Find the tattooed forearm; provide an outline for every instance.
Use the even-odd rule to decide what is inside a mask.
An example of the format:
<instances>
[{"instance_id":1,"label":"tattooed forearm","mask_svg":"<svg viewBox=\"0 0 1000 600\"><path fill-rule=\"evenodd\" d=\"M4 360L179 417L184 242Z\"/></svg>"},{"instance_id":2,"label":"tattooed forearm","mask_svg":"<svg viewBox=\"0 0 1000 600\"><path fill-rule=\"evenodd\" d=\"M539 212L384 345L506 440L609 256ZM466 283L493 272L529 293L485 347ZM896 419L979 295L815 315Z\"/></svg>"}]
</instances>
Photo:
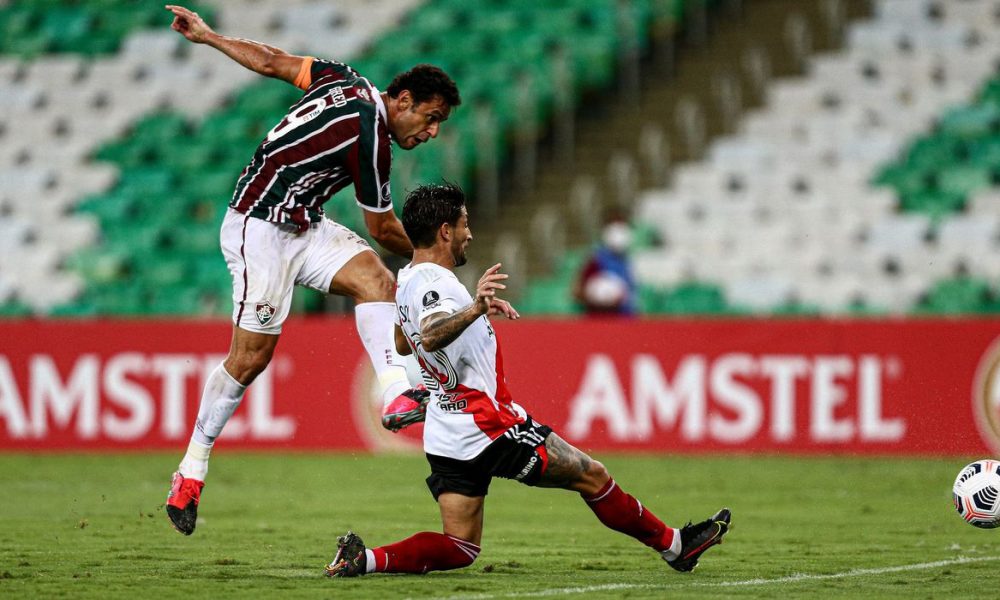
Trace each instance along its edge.
<instances>
[{"instance_id":1,"label":"tattooed forearm","mask_svg":"<svg viewBox=\"0 0 1000 600\"><path fill-rule=\"evenodd\" d=\"M425 351L432 352L444 348L460 336L459 335L482 315L476 304L472 304L459 312L445 316L440 314L429 316L421 322L421 345Z\"/></svg>"}]
</instances>

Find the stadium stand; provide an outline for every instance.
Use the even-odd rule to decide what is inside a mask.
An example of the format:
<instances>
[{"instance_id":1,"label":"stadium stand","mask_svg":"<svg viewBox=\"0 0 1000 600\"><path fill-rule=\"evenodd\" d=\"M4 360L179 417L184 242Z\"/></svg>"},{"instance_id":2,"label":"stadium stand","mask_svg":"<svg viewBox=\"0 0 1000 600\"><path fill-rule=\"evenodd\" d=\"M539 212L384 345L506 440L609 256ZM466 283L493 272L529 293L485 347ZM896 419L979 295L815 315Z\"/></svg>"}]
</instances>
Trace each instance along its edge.
<instances>
[{"instance_id":1,"label":"stadium stand","mask_svg":"<svg viewBox=\"0 0 1000 600\"><path fill-rule=\"evenodd\" d=\"M77 246L63 248L43 277L63 277L75 284L56 294L26 298L27 284L14 291L11 311L23 312L24 306L56 315L133 314L206 314L226 312L228 277L213 250L218 222L235 176L260 137L295 98L295 91L274 82L257 81L216 53L193 50L164 26L156 30L130 30L105 48L119 50L108 58L83 62L76 56L5 65L13 113L8 134L22 146L8 150L8 164L27 165L50 152L27 140L49 139L73 170L111 174L87 194L69 194L61 201L66 221L80 222ZM572 111L582 93L612 84L621 27L634 31L641 49L652 24L677 19L682 1L637 2L621 15L629 22L621 26L614 1L598 2L566 1L558 11L525 2L495 2L472 10L465 2L431 2L403 21L394 32L374 41L382 30L398 22L413 3L346 2L335 7L319 2L260 2L244 7L220 2L212 8L224 28L296 51L348 59L376 82L387 82L392 74L420 61L436 62L454 72L472 109L457 112L442 143L431 145L418 157L399 152L393 174L397 191L422 181L455 180L479 191L485 205L495 205L497 172L510 145L526 156L555 110ZM96 3L84 9L67 4L95 32L121 5ZM360 216L346 196L328 204L334 217L357 230ZM71 81L91 118L72 119L75 105L55 92ZM12 10L42 20L62 9L13 6ZM11 190L11 196L29 198L40 190ZM34 24L18 29L25 37L36 34ZM353 56L368 45L371 49L356 61ZM513 81L519 94L503 93ZM149 24L138 18L131 25L140 29ZM44 51L75 52L49 45ZM59 180L71 180L72 171L60 174Z\"/></svg>"},{"instance_id":2,"label":"stadium stand","mask_svg":"<svg viewBox=\"0 0 1000 600\"><path fill-rule=\"evenodd\" d=\"M170 18L160 5L133 2L17 2L0 9L0 20L6 33L0 69L0 96L3 100L0 217L6 247L0 269L0 315L186 315L228 313L229 277L218 255L218 225L235 178L264 132L296 97L295 91L275 82L262 82L218 53L191 47L168 28ZM413 2L344 2L333 15L316 2L258 2L246 8L227 3L192 5L209 17L251 22L259 36L300 52L344 51L346 59L396 20ZM18 41L25 39L82 39L78 44Z\"/></svg>"},{"instance_id":3,"label":"stadium stand","mask_svg":"<svg viewBox=\"0 0 1000 600\"><path fill-rule=\"evenodd\" d=\"M713 142L703 159L677 166L671 187L643 191L635 220L656 225L664 247L640 250L636 257L637 276L650 288L645 297L664 297L700 284L720 287L725 300L708 295L699 312L720 313L749 309L758 313L869 313L988 312L994 308L997 243L995 187L999 182L994 145L1000 126L995 94L998 87L997 2L985 1L880 0L873 19L850 25L845 50L812 57L806 76L777 80L767 88L767 105L746 115L737 132ZM653 312L688 313L688 306L653 301L646 307Z\"/></svg>"},{"instance_id":4,"label":"stadium stand","mask_svg":"<svg viewBox=\"0 0 1000 600\"><path fill-rule=\"evenodd\" d=\"M847 13L858 16L853 0L821 0L800 15L796 2L716 0L566 0L543 6L523 0L405 2L261 0L243 5L202 0L197 5L219 28L294 51L346 59L378 84L419 61L435 62L453 73L466 100L438 141L414 153L396 153L393 180L397 197L418 183L448 178L474 190L481 252L532 278L519 303L525 314L574 314L569 287L606 207L632 208L641 308L650 314L851 314L988 312L995 309L1000 204L1000 90L997 0L875 0L873 18L843 26ZM295 90L238 68L219 53L190 46L166 27L169 17L136 2L48 0L0 6L0 237L0 315L227 314L229 278L217 253L217 226L236 176L264 132L296 97ZM684 72L671 72L676 55L722 67L701 89L690 88ZM741 18L752 24L723 56L704 42ZM328 203L330 215L357 230L360 216L347 194ZM784 61L805 70L805 76L776 78ZM607 141L608 130L620 138L637 131L631 146Z\"/></svg>"}]
</instances>

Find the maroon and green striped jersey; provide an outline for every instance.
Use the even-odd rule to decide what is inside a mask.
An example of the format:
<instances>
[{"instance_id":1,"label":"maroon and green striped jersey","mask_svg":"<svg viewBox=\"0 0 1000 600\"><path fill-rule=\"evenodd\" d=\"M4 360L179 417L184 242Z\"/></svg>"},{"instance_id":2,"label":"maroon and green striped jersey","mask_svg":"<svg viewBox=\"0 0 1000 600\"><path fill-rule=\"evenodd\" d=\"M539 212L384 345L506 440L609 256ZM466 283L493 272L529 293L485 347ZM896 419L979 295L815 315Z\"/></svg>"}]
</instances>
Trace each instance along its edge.
<instances>
[{"instance_id":1,"label":"maroon and green striped jersey","mask_svg":"<svg viewBox=\"0 0 1000 600\"><path fill-rule=\"evenodd\" d=\"M307 58L295 84L305 91L303 97L289 109L288 113L268 134L239 178L230 206L239 212L275 223L290 223L304 229L323 218L323 204L339 190L353 183L358 204L366 210L377 212L391 211L392 205L389 178L391 163L391 140L387 124L386 109L377 89L348 65L336 62Z\"/></svg>"}]
</instances>

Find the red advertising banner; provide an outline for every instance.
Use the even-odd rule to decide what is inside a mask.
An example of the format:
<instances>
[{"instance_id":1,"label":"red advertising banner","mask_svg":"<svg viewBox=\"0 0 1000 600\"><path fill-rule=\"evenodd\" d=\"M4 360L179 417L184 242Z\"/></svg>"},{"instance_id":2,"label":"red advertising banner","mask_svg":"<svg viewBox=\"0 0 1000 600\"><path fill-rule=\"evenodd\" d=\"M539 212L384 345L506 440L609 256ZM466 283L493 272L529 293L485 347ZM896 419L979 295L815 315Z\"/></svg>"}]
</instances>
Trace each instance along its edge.
<instances>
[{"instance_id":1,"label":"red advertising banner","mask_svg":"<svg viewBox=\"0 0 1000 600\"><path fill-rule=\"evenodd\" d=\"M573 443L587 450L625 449L664 452L754 452L1000 455L1000 320L906 320L866 321L773 320L524 321L495 323L504 358L508 386L517 402ZM0 322L0 449L183 449L191 432L204 378L224 357L231 336L229 323L197 321ZM380 429L372 373L351 319L294 319L287 323L272 364L251 388L218 442L228 448L353 449L419 449L420 425L397 435Z\"/></svg>"}]
</instances>

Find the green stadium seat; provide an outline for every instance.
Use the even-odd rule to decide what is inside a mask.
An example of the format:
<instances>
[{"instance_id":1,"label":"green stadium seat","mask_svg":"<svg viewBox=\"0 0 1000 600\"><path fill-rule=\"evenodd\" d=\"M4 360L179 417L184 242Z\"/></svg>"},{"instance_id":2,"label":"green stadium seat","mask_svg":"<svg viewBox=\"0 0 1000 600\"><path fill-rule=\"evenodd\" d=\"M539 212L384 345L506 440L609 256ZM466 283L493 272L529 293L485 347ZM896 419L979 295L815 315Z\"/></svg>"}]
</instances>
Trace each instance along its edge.
<instances>
[{"instance_id":1,"label":"green stadium seat","mask_svg":"<svg viewBox=\"0 0 1000 600\"><path fill-rule=\"evenodd\" d=\"M991 104L995 106L1000 106L1000 79L994 78L987 82L980 91L978 102L985 104Z\"/></svg>"},{"instance_id":2,"label":"green stadium seat","mask_svg":"<svg viewBox=\"0 0 1000 600\"><path fill-rule=\"evenodd\" d=\"M210 252L206 250L201 255L194 258L189 262L190 273L193 283L202 289L218 291L222 291L224 297L229 298L232 292L231 288L232 278L222 256L215 252Z\"/></svg>"},{"instance_id":3,"label":"green stadium seat","mask_svg":"<svg viewBox=\"0 0 1000 600\"><path fill-rule=\"evenodd\" d=\"M965 146L963 150L964 158L967 164L993 169L1000 169L1000 136L991 135L975 140L969 141Z\"/></svg>"},{"instance_id":4,"label":"green stadium seat","mask_svg":"<svg viewBox=\"0 0 1000 600\"><path fill-rule=\"evenodd\" d=\"M721 288L715 284L699 282L692 282L678 286L667 293L660 306L660 310L665 313L682 315L697 314L726 314L732 312L726 302Z\"/></svg>"},{"instance_id":5,"label":"green stadium seat","mask_svg":"<svg viewBox=\"0 0 1000 600\"><path fill-rule=\"evenodd\" d=\"M187 194L196 199L207 199L226 203L232 198L236 183L238 173L231 171L226 172L219 171L217 172L196 172L183 177L182 187Z\"/></svg>"},{"instance_id":6,"label":"green stadium seat","mask_svg":"<svg viewBox=\"0 0 1000 600\"><path fill-rule=\"evenodd\" d=\"M930 187L934 179L934 172L928 168L913 167L906 164L892 164L882 170L872 182L877 185L887 185L894 188L903 196L919 193Z\"/></svg>"},{"instance_id":7,"label":"green stadium seat","mask_svg":"<svg viewBox=\"0 0 1000 600\"><path fill-rule=\"evenodd\" d=\"M263 139L268 130L261 124L259 119L239 113L234 110L207 118L198 129L198 145L209 146L215 144L220 146L235 145L248 145L250 152Z\"/></svg>"},{"instance_id":8,"label":"green stadium seat","mask_svg":"<svg viewBox=\"0 0 1000 600\"><path fill-rule=\"evenodd\" d=\"M34 31L26 34L0 41L0 49L3 53L16 55L24 59L28 59L35 58L49 52L52 48L52 39L46 33L39 31Z\"/></svg>"},{"instance_id":9,"label":"green stadium seat","mask_svg":"<svg viewBox=\"0 0 1000 600\"><path fill-rule=\"evenodd\" d=\"M92 318L101 316L101 312L95 303L86 299L82 299L66 304L64 304L54 307L47 312L47 316L54 318Z\"/></svg>"},{"instance_id":10,"label":"green stadium seat","mask_svg":"<svg viewBox=\"0 0 1000 600\"><path fill-rule=\"evenodd\" d=\"M171 232L171 244L175 252L189 254L195 257L209 255L221 262L217 254L220 247L219 228L205 225L195 225L183 226L178 223L178 228Z\"/></svg>"},{"instance_id":11,"label":"green stadium seat","mask_svg":"<svg viewBox=\"0 0 1000 600\"><path fill-rule=\"evenodd\" d=\"M133 219L142 213L141 203L137 197L129 193L123 193L117 189L106 193L88 197L77 206L78 211L95 215L102 221L124 221Z\"/></svg>"},{"instance_id":12,"label":"green stadium seat","mask_svg":"<svg viewBox=\"0 0 1000 600\"><path fill-rule=\"evenodd\" d=\"M128 276L129 265L127 252L98 248L89 248L70 256L67 260L67 266L80 275L92 286L102 286L106 284L123 280Z\"/></svg>"},{"instance_id":13,"label":"green stadium seat","mask_svg":"<svg viewBox=\"0 0 1000 600\"><path fill-rule=\"evenodd\" d=\"M939 129L943 134L963 139L977 138L994 133L1000 132L1000 106L989 103L955 109L945 114L940 120Z\"/></svg>"},{"instance_id":14,"label":"green stadium seat","mask_svg":"<svg viewBox=\"0 0 1000 600\"><path fill-rule=\"evenodd\" d=\"M33 309L29 306L21 302L15 300L0 304L0 319L7 319L28 317L33 315Z\"/></svg>"},{"instance_id":15,"label":"green stadium seat","mask_svg":"<svg viewBox=\"0 0 1000 600\"><path fill-rule=\"evenodd\" d=\"M938 187L944 194L960 196L965 198L974 193L985 188L989 188L992 184L992 178L991 169L973 166L954 165L943 169L938 175Z\"/></svg>"},{"instance_id":16,"label":"green stadium seat","mask_svg":"<svg viewBox=\"0 0 1000 600\"><path fill-rule=\"evenodd\" d=\"M996 299L988 283L980 279L969 277L964 277L938 281L929 292L927 297L916 309L916 313L943 314L969 314L985 312L989 312L993 310Z\"/></svg>"},{"instance_id":17,"label":"green stadium seat","mask_svg":"<svg viewBox=\"0 0 1000 600\"><path fill-rule=\"evenodd\" d=\"M146 222L125 222L105 223L102 228L105 244L109 247L118 248L125 252L138 255L168 247L170 227L160 219Z\"/></svg>"},{"instance_id":18,"label":"green stadium seat","mask_svg":"<svg viewBox=\"0 0 1000 600\"><path fill-rule=\"evenodd\" d=\"M154 289L158 289L162 287L176 287L183 286L188 279L189 271L187 261L182 258L162 253L154 255L147 255L138 267L142 270L144 284Z\"/></svg>"},{"instance_id":19,"label":"green stadium seat","mask_svg":"<svg viewBox=\"0 0 1000 600\"><path fill-rule=\"evenodd\" d=\"M46 10L41 25L41 31L53 40L52 48L57 51L71 51L77 42L86 38L93 28L94 18L84 10L78 7L60 7Z\"/></svg>"},{"instance_id":20,"label":"green stadium seat","mask_svg":"<svg viewBox=\"0 0 1000 600\"><path fill-rule=\"evenodd\" d=\"M69 41L64 44L64 48L66 52L76 53L90 56L112 54L117 51L121 44L121 34L113 32L108 32L101 30L93 30L86 36Z\"/></svg>"},{"instance_id":21,"label":"green stadium seat","mask_svg":"<svg viewBox=\"0 0 1000 600\"><path fill-rule=\"evenodd\" d=\"M642 314L654 315L664 312L663 307L665 299L669 292L666 290L646 285L640 285L637 290L636 298L637 300L637 310Z\"/></svg>"},{"instance_id":22,"label":"green stadium seat","mask_svg":"<svg viewBox=\"0 0 1000 600\"><path fill-rule=\"evenodd\" d=\"M25 0L0 3L0 52L30 58L49 52L65 52L89 55L113 53L120 47L123 38L135 30L161 27L165 24L162 5L136 0L34 0L30 2ZM214 9L196 4L189 5L211 24L214 18Z\"/></svg>"},{"instance_id":23,"label":"green stadium seat","mask_svg":"<svg viewBox=\"0 0 1000 600\"><path fill-rule=\"evenodd\" d=\"M136 141L154 143L167 145L175 143L179 139L187 138L193 130L186 118L178 114L172 113L162 113L148 116L139 122L133 129L131 138Z\"/></svg>"},{"instance_id":24,"label":"green stadium seat","mask_svg":"<svg viewBox=\"0 0 1000 600\"><path fill-rule=\"evenodd\" d=\"M913 143L909 150L905 161L907 166L919 171L931 170L955 161L958 154L960 140L943 136L931 136L931 137L919 139Z\"/></svg>"},{"instance_id":25,"label":"green stadium seat","mask_svg":"<svg viewBox=\"0 0 1000 600\"><path fill-rule=\"evenodd\" d=\"M232 107L233 111L248 118L269 121L272 127L285 113L289 106L301 98L301 92L284 82L270 81L265 80L243 90L237 97Z\"/></svg>"},{"instance_id":26,"label":"green stadium seat","mask_svg":"<svg viewBox=\"0 0 1000 600\"><path fill-rule=\"evenodd\" d=\"M163 166L153 166L155 167L137 168L123 171L116 190L124 194L131 194L135 197L141 198L159 194L171 190L176 178L174 172Z\"/></svg>"},{"instance_id":27,"label":"green stadium seat","mask_svg":"<svg viewBox=\"0 0 1000 600\"><path fill-rule=\"evenodd\" d=\"M24 36L38 30L42 22L43 12L40 7L32 6L26 3L21 3L0 9L0 30L3 34L0 40L9 41L16 38Z\"/></svg>"},{"instance_id":28,"label":"green stadium seat","mask_svg":"<svg viewBox=\"0 0 1000 600\"><path fill-rule=\"evenodd\" d=\"M957 211L961 210L965 204L965 199L963 195L948 191L927 189L904 196L901 200L901 208L905 211L922 213L929 216L935 220L940 220Z\"/></svg>"},{"instance_id":29,"label":"green stadium seat","mask_svg":"<svg viewBox=\"0 0 1000 600\"><path fill-rule=\"evenodd\" d=\"M184 284L178 285L174 283L164 285L150 291L148 310L149 314L164 315L172 315L177 316L203 313L204 293L200 289Z\"/></svg>"},{"instance_id":30,"label":"green stadium seat","mask_svg":"<svg viewBox=\"0 0 1000 600\"><path fill-rule=\"evenodd\" d=\"M530 284L523 297L517 305L518 311L525 315L569 315L578 314L580 310L572 297L571 289L567 283L562 281L549 279L535 281Z\"/></svg>"},{"instance_id":31,"label":"green stadium seat","mask_svg":"<svg viewBox=\"0 0 1000 600\"><path fill-rule=\"evenodd\" d=\"M133 281L126 281L113 285L108 285L90 289L82 302L94 305L100 314L112 314L126 316L141 316L150 314L148 294L141 284Z\"/></svg>"}]
</instances>

